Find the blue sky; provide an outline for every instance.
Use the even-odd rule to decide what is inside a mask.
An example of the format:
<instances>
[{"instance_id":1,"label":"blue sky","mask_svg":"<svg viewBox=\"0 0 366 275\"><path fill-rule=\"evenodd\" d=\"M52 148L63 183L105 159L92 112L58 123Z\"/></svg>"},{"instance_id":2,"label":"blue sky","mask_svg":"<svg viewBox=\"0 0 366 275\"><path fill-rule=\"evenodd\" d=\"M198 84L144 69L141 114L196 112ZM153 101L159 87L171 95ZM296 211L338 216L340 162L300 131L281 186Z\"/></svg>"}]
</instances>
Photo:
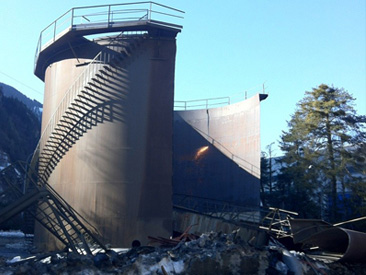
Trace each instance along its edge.
<instances>
[{"instance_id":1,"label":"blue sky","mask_svg":"<svg viewBox=\"0 0 366 275\"><path fill-rule=\"evenodd\" d=\"M261 104L261 125L262 149L272 142L279 140L282 131L287 129L287 121L294 112L297 102L303 98L304 92L323 83L348 90L356 99L356 109L359 114L366 114L366 0L306 0L269 0L265 1L233 0L224 1L170 0L156 1L177 8L186 12L182 21L183 29L177 38L177 48L175 91L175 100L185 100L244 95L245 91L251 96L261 89L263 82L270 97ZM1 0L0 30L2 39L0 45L2 56L0 64L0 82L13 86L32 99L43 101L43 82L33 75L34 55L40 31L62 14L73 7L91 5L123 3L122 1L88 0L69 0L57 1L35 0ZM277 148L274 154L281 155Z\"/></svg>"}]
</instances>

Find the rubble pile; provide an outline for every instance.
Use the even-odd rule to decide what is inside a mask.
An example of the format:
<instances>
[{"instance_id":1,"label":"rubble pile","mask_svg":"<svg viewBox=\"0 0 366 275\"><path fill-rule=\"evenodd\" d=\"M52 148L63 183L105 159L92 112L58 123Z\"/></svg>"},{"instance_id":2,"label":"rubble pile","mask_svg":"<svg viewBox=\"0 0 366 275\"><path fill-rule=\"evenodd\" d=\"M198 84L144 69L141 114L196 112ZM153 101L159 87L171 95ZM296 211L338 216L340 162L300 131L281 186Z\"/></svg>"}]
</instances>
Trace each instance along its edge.
<instances>
[{"instance_id":1,"label":"rubble pile","mask_svg":"<svg viewBox=\"0 0 366 275\"><path fill-rule=\"evenodd\" d=\"M235 232L231 234L212 233L203 234L197 239L186 242L182 241L174 246L164 246L160 247L144 246L132 248L125 252L116 252L112 250L105 253L98 253L93 256L81 255L73 253L55 254L43 260L20 262L8 265L4 260L0 261L0 274L108 274L230 274L364 274L363 266L346 266L339 263L328 264L310 259L303 253L290 252L275 242L264 248L256 248L241 240Z\"/></svg>"}]
</instances>

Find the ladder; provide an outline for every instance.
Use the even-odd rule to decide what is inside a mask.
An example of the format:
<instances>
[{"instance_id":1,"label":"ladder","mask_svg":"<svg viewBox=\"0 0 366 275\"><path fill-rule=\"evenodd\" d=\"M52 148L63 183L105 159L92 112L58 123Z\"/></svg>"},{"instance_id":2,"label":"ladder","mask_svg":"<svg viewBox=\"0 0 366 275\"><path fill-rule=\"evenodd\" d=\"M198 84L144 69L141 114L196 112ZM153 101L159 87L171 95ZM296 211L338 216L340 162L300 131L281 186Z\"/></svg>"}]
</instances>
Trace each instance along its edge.
<instances>
[{"instance_id":1,"label":"ladder","mask_svg":"<svg viewBox=\"0 0 366 275\"><path fill-rule=\"evenodd\" d=\"M12 194L11 203L0 209L0 224L10 219L23 211L27 211L37 221L57 238L67 249L80 254L91 254L101 251L107 251L106 247L99 239L97 230L89 224L49 185L41 180L34 171L26 170L25 166L21 163L17 163L9 166L0 172L0 180L3 191L0 195L3 199ZM23 192L16 184L20 181L27 185L27 192ZM14 192L8 192L11 188ZM16 176L16 181L13 180Z\"/></svg>"}]
</instances>

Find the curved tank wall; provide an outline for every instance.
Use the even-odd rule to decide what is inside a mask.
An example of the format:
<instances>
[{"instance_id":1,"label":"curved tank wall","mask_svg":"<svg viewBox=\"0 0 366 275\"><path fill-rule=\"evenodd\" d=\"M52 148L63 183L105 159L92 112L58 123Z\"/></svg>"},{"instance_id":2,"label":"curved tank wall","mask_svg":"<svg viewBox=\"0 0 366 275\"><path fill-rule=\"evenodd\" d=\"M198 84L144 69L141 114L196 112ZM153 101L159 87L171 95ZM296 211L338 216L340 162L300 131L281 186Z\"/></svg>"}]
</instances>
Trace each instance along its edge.
<instances>
[{"instance_id":1,"label":"curved tank wall","mask_svg":"<svg viewBox=\"0 0 366 275\"><path fill-rule=\"evenodd\" d=\"M142 41L119 66L114 78L109 79L105 85L97 92L113 95L113 99L108 103L111 111L108 118L91 127L71 148L63 157L50 176L49 182L56 191L97 229L102 237L102 241L118 247L129 247L134 240L138 240L143 244L148 244L147 236L170 236L172 229L172 131L174 87L174 77L176 46L175 37L161 37L147 36L142 40L134 37L124 41L124 45L134 43L134 38ZM85 57L87 50L95 47L95 42L83 43L77 51L83 52L83 58L60 57L47 67L45 74L45 85L44 108L42 125L44 129L48 121L68 89L88 62L94 57L95 51L90 51L90 58ZM57 246L55 240L45 231L37 226L36 231L36 243L40 248L53 249ZM107 41L98 40L100 46Z\"/></svg>"},{"instance_id":2,"label":"curved tank wall","mask_svg":"<svg viewBox=\"0 0 366 275\"><path fill-rule=\"evenodd\" d=\"M208 199L233 203L242 206L255 207L259 206L260 176L260 102L263 97L259 94L244 101L223 107L208 109L181 111L174 111L173 173L173 198L175 204L181 204L185 197L200 199Z\"/></svg>"}]
</instances>

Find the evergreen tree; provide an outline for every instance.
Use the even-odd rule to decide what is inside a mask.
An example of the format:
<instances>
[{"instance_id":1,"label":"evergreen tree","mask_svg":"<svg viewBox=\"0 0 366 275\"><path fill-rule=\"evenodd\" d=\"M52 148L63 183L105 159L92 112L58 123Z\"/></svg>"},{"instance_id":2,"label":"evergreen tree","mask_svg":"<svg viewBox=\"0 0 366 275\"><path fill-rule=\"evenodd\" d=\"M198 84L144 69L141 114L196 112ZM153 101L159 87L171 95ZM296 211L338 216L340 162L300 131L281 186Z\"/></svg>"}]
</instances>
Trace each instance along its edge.
<instances>
[{"instance_id":1,"label":"evergreen tree","mask_svg":"<svg viewBox=\"0 0 366 275\"><path fill-rule=\"evenodd\" d=\"M266 146L267 152L262 152L261 155L261 176L260 180L261 188L261 199L263 206L267 206L268 204L272 205L274 200L275 201L278 194L275 193L274 179L273 174L274 176L273 159L273 153L272 146L274 143L273 141L272 143Z\"/></svg>"},{"instance_id":2,"label":"evergreen tree","mask_svg":"<svg viewBox=\"0 0 366 275\"><path fill-rule=\"evenodd\" d=\"M267 158L267 156L265 152L262 152L261 159L261 168L260 187L261 187L260 194L261 199L263 206L267 206L268 195L269 196L271 196L271 194L269 192L269 162Z\"/></svg>"},{"instance_id":3,"label":"evergreen tree","mask_svg":"<svg viewBox=\"0 0 366 275\"><path fill-rule=\"evenodd\" d=\"M306 92L304 98L297 104L297 108L288 124L288 130L282 133L280 146L285 155L283 159L283 166L278 184L285 194L285 198L289 199L294 198L297 203L297 209L304 202L317 206L318 213L310 212L311 216L323 216L324 204L324 195L328 196L329 216L330 220L334 221L340 218L340 211L338 203L338 194L345 194L346 189L353 189L348 185L351 181L356 185L360 183L349 171L348 166L358 169L357 160L360 156L356 153L365 143L366 136L365 129L366 117L357 115L353 107L354 99L347 91L322 84L318 87Z\"/></svg>"}]
</instances>

